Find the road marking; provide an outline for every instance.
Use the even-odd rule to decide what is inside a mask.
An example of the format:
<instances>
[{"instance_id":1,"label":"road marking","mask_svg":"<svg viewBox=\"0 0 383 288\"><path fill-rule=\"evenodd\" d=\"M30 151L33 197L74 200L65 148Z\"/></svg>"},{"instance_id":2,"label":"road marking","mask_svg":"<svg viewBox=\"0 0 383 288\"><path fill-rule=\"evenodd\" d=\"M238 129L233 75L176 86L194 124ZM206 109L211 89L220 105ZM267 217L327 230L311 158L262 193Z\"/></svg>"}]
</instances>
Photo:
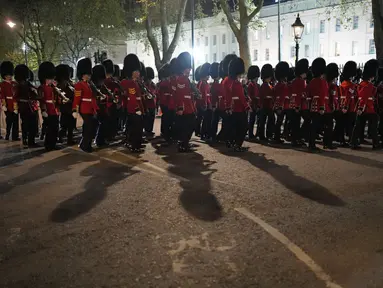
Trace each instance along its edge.
<instances>
[{"instance_id":1,"label":"road marking","mask_svg":"<svg viewBox=\"0 0 383 288\"><path fill-rule=\"evenodd\" d=\"M273 237L284 245L288 249L301 261L315 274L317 278L325 282L326 283L326 287L331 288L341 288L343 287L332 281L331 277L327 274L324 271L317 263L299 247L295 244L288 238L280 232L275 228L270 225L244 208L235 208L235 210L254 222L260 226Z\"/></svg>"}]
</instances>

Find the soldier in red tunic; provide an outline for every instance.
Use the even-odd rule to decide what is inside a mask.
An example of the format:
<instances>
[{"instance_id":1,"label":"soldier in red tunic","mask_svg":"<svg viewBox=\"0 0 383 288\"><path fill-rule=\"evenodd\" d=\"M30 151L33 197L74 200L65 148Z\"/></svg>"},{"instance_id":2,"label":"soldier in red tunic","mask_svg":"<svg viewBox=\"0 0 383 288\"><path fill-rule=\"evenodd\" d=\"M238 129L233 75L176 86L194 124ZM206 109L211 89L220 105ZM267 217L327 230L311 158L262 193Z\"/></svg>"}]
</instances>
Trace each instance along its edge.
<instances>
[{"instance_id":1,"label":"soldier in red tunic","mask_svg":"<svg viewBox=\"0 0 383 288\"><path fill-rule=\"evenodd\" d=\"M189 77L192 68L191 63L191 55L187 52L182 52L177 58L177 62L179 69L182 74L178 76L177 81L176 96L177 118L179 130L179 136L178 134L179 144L179 152L186 152L190 151L190 146L189 142L193 133L195 127L196 115L195 116L196 111L194 102L192 97L193 93L190 82Z\"/></svg>"},{"instance_id":2,"label":"soldier in red tunic","mask_svg":"<svg viewBox=\"0 0 383 288\"><path fill-rule=\"evenodd\" d=\"M168 101L169 95L171 92L170 82L169 78L170 74L170 66L169 64L165 64L159 71L159 80L160 80L158 88L158 99L160 107L162 113L161 118L161 135L165 140L169 142L166 136L167 129L167 125L168 107Z\"/></svg>"},{"instance_id":3,"label":"soldier in red tunic","mask_svg":"<svg viewBox=\"0 0 383 288\"><path fill-rule=\"evenodd\" d=\"M126 106L128 115L127 142L130 147L131 152L137 153L142 151L141 147L143 139L142 140L143 132L143 123L144 109L142 96L140 87L138 83L141 79L140 78L140 73L141 65L138 58L135 54L130 54L125 57L124 62L123 74L125 77L125 79L120 81L125 93Z\"/></svg>"},{"instance_id":4,"label":"soldier in red tunic","mask_svg":"<svg viewBox=\"0 0 383 288\"><path fill-rule=\"evenodd\" d=\"M209 74L211 65L209 63L205 63L201 66L200 73L200 84L199 89L202 99L197 101L197 104L200 100L200 108L202 108L203 114L202 120L201 135L201 140L209 140L211 137L211 128L212 114L212 110L210 90L210 86L208 82L210 76Z\"/></svg>"},{"instance_id":5,"label":"soldier in red tunic","mask_svg":"<svg viewBox=\"0 0 383 288\"><path fill-rule=\"evenodd\" d=\"M75 95L72 108L73 113L73 117L77 119L79 113L83 120L82 134L82 138L79 146L83 151L88 153L92 152L92 144L93 134L95 122L95 116L98 109L95 96L90 86L89 82L91 78L92 70L92 63L89 58L85 58L80 60L77 64L77 77L79 81L75 85Z\"/></svg>"},{"instance_id":6,"label":"soldier in red tunic","mask_svg":"<svg viewBox=\"0 0 383 288\"><path fill-rule=\"evenodd\" d=\"M265 64L261 70L261 76L263 83L260 88L260 95L261 107L259 127L259 139L262 141L266 140L266 136L269 140L273 137L275 122L275 118L273 108L274 91L271 82L274 77L274 72L273 67L269 64ZM266 123L267 121L266 134L265 138L265 129Z\"/></svg>"},{"instance_id":7,"label":"soldier in red tunic","mask_svg":"<svg viewBox=\"0 0 383 288\"><path fill-rule=\"evenodd\" d=\"M289 64L283 61L278 63L275 69L275 77L278 82L274 88L274 110L277 117L274 133L274 141L278 143L283 143L283 140L281 140L281 128L284 120L287 121L286 117L290 102L289 97L289 88L287 80L289 73Z\"/></svg>"},{"instance_id":8,"label":"soldier in red tunic","mask_svg":"<svg viewBox=\"0 0 383 288\"><path fill-rule=\"evenodd\" d=\"M383 68L380 68L378 71L377 82L376 80L377 92L377 99L378 105L377 105L379 113L379 120L380 118L378 129L378 133L379 131L381 141L383 141Z\"/></svg>"},{"instance_id":9,"label":"soldier in red tunic","mask_svg":"<svg viewBox=\"0 0 383 288\"><path fill-rule=\"evenodd\" d=\"M296 78L292 82L290 86L290 96L291 122L292 146L301 146L305 144L301 141L303 137L308 139L308 135L310 126L309 105L306 95L306 78L308 71L309 67L309 63L307 59L300 59L297 64L295 68L295 72ZM301 129L301 116L304 121Z\"/></svg>"},{"instance_id":10,"label":"soldier in red tunic","mask_svg":"<svg viewBox=\"0 0 383 288\"><path fill-rule=\"evenodd\" d=\"M257 136L254 136L254 126L257 121L257 131L256 135L258 136L259 121L260 103L260 97L259 93L260 87L258 83L258 80L260 76L260 70L258 66L250 66L247 74L247 78L249 82L247 88L248 95L250 103L251 111L249 117L249 129L248 134L249 140L253 139Z\"/></svg>"},{"instance_id":11,"label":"soldier in red tunic","mask_svg":"<svg viewBox=\"0 0 383 288\"><path fill-rule=\"evenodd\" d=\"M377 89L372 82L377 75L379 64L377 60L373 59L366 62L364 68L362 76L363 81L359 85L357 89L358 93L357 116L355 126L352 135L351 143L352 149L361 149L358 142L358 136L360 139L361 131L360 131L363 127L362 123L369 122L371 126L371 136L373 143L373 149L381 149L381 145L380 145L377 131L378 125L378 115L375 107L375 103L377 95Z\"/></svg>"},{"instance_id":12,"label":"soldier in red tunic","mask_svg":"<svg viewBox=\"0 0 383 288\"><path fill-rule=\"evenodd\" d=\"M215 142L219 140L217 137L218 127L219 121L225 119L225 109L224 92L224 88L220 80L220 64L216 62L210 66L210 71L209 73L212 78L214 82L212 83L210 91L212 102L213 117L212 120L212 131L211 129L212 140Z\"/></svg>"},{"instance_id":13,"label":"soldier in red tunic","mask_svg":"<svg viewBox=\"0 0 383 288\"><path fill-rule=\"evenodd\" d=\"M19 123L18 106L16 96L16 89L17 83L12 79L14 74L14 67L12 62L8 61L1 62L0 71L1 69L1 76L3 80L0 84L0 97L1 101L2 109L5 113L6 117L6 135L5 139L9 140L12 131L12 141L16 141L20 140L19 135ZM1 138L1 130L0 132L0 140Z\"/></svg>"},{"instance_id":14,"label":"soldier in red tunic","mask_svg":"<svg viewBox=\"0 0 383 288\"><path fill-rule=\"evenodd\" d=\"M177 139L177 130L175 125L176 119L176 101L177 79L179 75L179 70L177 60L176 58L173 58L170 63L170 78L168 82L169 87L168 88L169 93L166 95L168 96L167 101L168 107L166 120L167 124L166 125L166 129L165 140L170 144Z\"/></svg>"},{"instance_id":15,"label":"soldier in red tunic","mask_svg":"<svg viewBox=\"0 0 383 288\"><path fill-rule=\"evenodd\" d=\"M156 110L156 87L153 81L154 77L155 77L153 68L149 67L146 67L145 83L144 84L146 89L149 93L146 98L145 101L145 106L147 110L147 112L145 115L145 120L144 118L145 123L144 127L145 129L145 133L147 137L153 137L155 133L153 132Z\"/></svg>"},{"instance_id":16,"label":"soldier in red tunic","mask_svg":"<svg viewBox=\"0 0 383 288\"><path fill-rule=\"evenodd\" d=\"M239 80L240 76L245 73L245 68L243 60L240 58L235 58L230 62L229 67L229 76L232 81L231 89L232 101L231 111L232 111L234 134L234 151L239 152L248 150L242 146L245 139L246 133L248 129L247 112L250 108L246 100L243 87Z\"/></svg>"}]
</instances>

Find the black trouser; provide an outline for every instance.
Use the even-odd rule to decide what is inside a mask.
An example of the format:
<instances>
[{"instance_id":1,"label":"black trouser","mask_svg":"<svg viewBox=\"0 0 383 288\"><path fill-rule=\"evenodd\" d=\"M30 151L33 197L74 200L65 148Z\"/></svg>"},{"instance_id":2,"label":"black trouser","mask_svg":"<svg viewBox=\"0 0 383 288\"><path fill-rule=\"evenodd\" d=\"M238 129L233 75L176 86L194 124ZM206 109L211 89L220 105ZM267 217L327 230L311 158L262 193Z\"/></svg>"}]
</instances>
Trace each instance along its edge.
<instances>
[{"instance_id":1,"label":"black trouser","mask_svg":"<svg viewBox=\"0 0 383 288\"><path fill-rule=\"evenodd\" d=\"M19 129L19 115L14 113L14 112L7 111L6 113L5 111L6 117L6 137L9 138L12 131L12 140L14 140L18 139Z\"/></svg>"},{"instance_id":2,"label":"black trouser","mask_svg":"<svg viewBox=\"0 0 383 288\"><path fill-rule=\"evenodd\" d=\"M138 115L134 113L135 114L128 114L128 141L133 149L139 149L141 148L143 133L144 124L143 117L142 115Z\"/></svg>"},{"instance_id":3,"label":"black trouser","mask_svg":"<svg viewBox=\"0 0 383 288\"><path fill-rule=\"evenodd\" d=\"M46 135L47 127L47 117L42 117L43 122L42 123L41 133L40 138L41 140L44 139L45 135Z\"/></svg>"},{"instance_id":4,"label":"black trouser","mask_svg":"<svg viewBox=\"0 0 383 288\"><path fill-rule=\"evenodd\" d=\"M222 135L220 135L220 137L217 136L218 129L218 125L221 118L222 119L222 123L221 132L223 128L223 122L226 115L227 114L223 111L218 109L215 109L213 112L212 119L211 136L213 139L214 140L218 138L222 138L221 140L223 139Z\"/></svg>"},{"instance_id":5,"label":"black trouser","mask_svg":"<svg viewBox=\"0 0 383 288\"><path fill-rule=\"evenodd\" d=\"M303 118L303 122L301 127L300 130L300 137L304 139L305 139L306 142L309 142L311 127L311 112L308 110L302 110L301 113L301 117ZM300 123L299 124L300 126Z\"/></svg>"},{"instance_id":6,"label":"black trouser","mask_svg":"<svg viewBox=\"0 0 383 288\"><path fill-rule=\"evenodd\" d=\"M343 113L342 111L336 111L334 112L335 124L334 135L336 141L342 144L346 142L345 137L346 129L346 125L348 120L348 116L347 113Z\"/></svg>"},{"instance_id":7,"label":"black trouser","mask_svg":"<svg viewBox=\"0 0 383 288\"><path fill-rule=\"evenodd\" d=\"M61 115L60 122L60 126L61 128L59 134L60 138L65 137L67 137L67 143L71 143L73 140L73 131L76 125L76 120L72 115L72 113L62 113Z\"/></svg>"},{"instance_id":8,"label":"black trouser","mask_svg":"<svg viewBox=\"0 0 383 288\"><path fill-rule=\"evenodd\" d=\"M23 142L28 144L29 146L35 144L35 139L37 127L37 113L31 112L27 111L29 112L22 112L20 116L21 116L21 121L22 121L21 125L22 131L22 136Z\"/></svg>"},{"instance_id":9,"label":"black trouser","mask_svg":"<svg viewBox=\"0 0 383 288\"><path fill-rule=\"evenodd\" d=\"M321 123L321 115L317 112L310 112L310 118L311 120L309 134L309 147L312 148L316 146L316 139L319 127L320 127Z\"/></svg>"},{"instance_id":10,"label":"black trouser","mask_svg":"<svg viewBox=\"0 0 383 288\"><path fill-rule=\"evenodd\" d=\"M280 140L281 136L281 128L286 115L286 111L284 110L277 110L276 113L276 120L274 130L275 134L274 135L274 139L276 140ZM285 121L287 121L286 119Z\"/></svg>"},{"instance_id":11,"label":"black trouser","mask_svg":"<svg viewBox=\"0 0 383 288\"><path fill-rule=\"evenodd\" d=\"M284 124L283 135L285 139L289 139L292 134L292 118L295 112L295 109L286 109L284 110L286 115Z\"/></svg>"},{"instance_id":12,"label":"black trouser","mask_svg":"<svg viewBox=\"0 0 383 288\"><path fill-rule=\"evenodd\" d=\"M361 137L362 133L361 134L361 129L364 129L363 124L365 125L366 121L367 121L372 124L371 125L371 137L373 142L373 146L376 147L379 145L379 139L377 131L378 129L378 116L376 113L372 113L368 114L366 113L361 114L363 115L357 115L351 141L352 146L357 146L358 144L358 137ZM360 141L362 140L361 138Z\"/></svg>"},{"instance_id":13,"label":"black trouser","mask_svg":"<svg viewBox=\"0 0 383 288\"><path fill-rule=\"evenodd\" d=\"M260 109L253 108L253 110L249 113L249 117L248 132L249 138L253 138L254 136L254 126L257 121L257 133L255 134L258 134L259 120L260 119L259 114Z\"/></svg>"},{"instance_id":14,"label":"black trouser","mask_svg":"<svg viewBox=\"0 0 383 288\"><path fill-rule=\"evenodd\" d=\"M190 139L191 139L193 132L196 126L195 127L196 118L194 113L192 114L184 114L178 117L177 116L177 121L179 121L179 126L177 125L180 129L179 134L179 146L186 149L188 148Z\"/></svg>"},{"instance_id":15,"label":"black trouser","mask_svg":"<svg viewBox=\"0 0 383 288\"><path fill-rule=\"evenodd\" d=\"M82 134L82 138L80 144L80 148L86 151L91 151L92 147L93 132L94 130L95 119L93 114L81 114L81 116L83 120Z\"/></svg>"},{"instance_id":16,"label":"black trouser","mask_svg":"<svg viewBox=\"0 0 383 288\"><path fill-rule=\"evenodd\" d=\"M267 138L272 138L274 131L274 126L275 120L274 111L270 108L262 108L261 111L261 115L259 125L259 138L261 139L265 139L265 125L266 127L266 134ZM267 127L266 125L267 122Z\"/></svg>"},{"instance_id":17,"label":"black trouser","mask_svg":"<svg viewBox=\"0 0 383 288\"><path fill-rule=\"evenodd\" d=\"M46 131L44 145L47 150L51 150L55 148L57 141L58 134L59 128L59 120L57 115L48 115L45 120L46 124Z\"/></svg>"},{"instance_id":18,"label":"black trouser","mask_svg":"<svg viewBox=\"0 0 383 288\"><path fill-rule=\"evenodd\" d=\"M295 109L291 109L290 120L291 129L292 143L295 144L299 142L302 139L301 134L300 128L301 118L301 111Z\"/></svg>"},{"instance_id":19,"label":"black trouser","mask_svg":"<svg viewBox=\"0 0 383 288\"><path fill-rule=\"evenodd\" d=\"M108 109L108 119L106 136L108 140L112 140L116 137L118 129L119 123L119 111L117 110L117 106L114 102Z\"/></svg>"},{"instance_id":20,"label":"black trouser","mask_svg":"<svg viewBox=\"0 0 383 288\"><path fill-rule=\"evenodd\" d=\"M107 113L106 109L102 109L98 111L97 116L97 129L95 139L96 145L99 146L105 145L105 137L106 139L108 129L110 129L108 126L108 119L109 115Z\"/></svg>"},{"instance_id":21,"label":"black trouser","mask_svg":"<svg viewBox=\"0 0 383 288\"><path fill-rule=\"evenodd\" d=\"M382 140L383 138L383 113L380 113L379 116L379 120L378 133L380 136ZM382 109L383 109L383 108L379 108Z\"/></svg>"},{"instance_id":22,"label":"black trouser","mask_svg":"<svg viewBox=\"0 0 383 288\"><path fill-rule=\"evenodd\" d=\"M217 140L220 141L227 141L228 139L228 132L230 125L230 115L225 111L221 111L220 114L222 117L222 124L221 129L217 136Z\"/></svg>"},{"instance_id":23,"label":"black trouser","mask_svg":"<svg viewBox=\"0 0 383 288\"><path fill-rule=\"evenodd\" d=\"M176 116L175 110L172 110L166 109L166 113L165 120L166 122L164 128L164 138L166 141L170 141L172 139L177 139L177 134L175 126Z\"/></svg>"},{"instance_id":24,"label":"black trouser","mask_svg":"<svg viewBox=\"0 0 383 288\"><path fill-rule=\"evenodd\" d=\"M144 117L145 125L145 127L144 128L146 133L151 133L153 132L155 117L155 108L148 108L148 110Z\"/></svg>"},{"instance_id":25,"label":"black trouser","mask_svg":"<svg viewBox=\"0 0 383 288\"><path fill-rule=\"evenodd\" d=\"M349 138L349 142L351 142L351 140L355 125L357 116L357 113L355 112L348 112L347 115L347 124L346 122L347 130L347 134Z\"/></svg>"},{"instance_id":26,"label":"black trouser","mask_svg":"<svg viewBox=\"0 0 383 288\"><path fill-rule=\"evenodd\" d=\"M323 138L323 142L324 146L326 146L331 147L333 143L333 114L331 113L325 113L322 117L324 133Z\"/></svg>"},{"instance_id":27,"label":"black trouser","mask_svg":"<svg viewBox=\"0 0 383 288\"><path fill-rule=\"evenodd\" d=\"M363 142L365 139L365 133L366 125L368 120L367 117L361 117L360 122L360 126L361 126L359 131L360 133L360 142Z\"/></svg>"},{"instance_id":28,"label":"black trouser","mask_svg":"<svg viewBox=\"0 0 383 288\"><path fill-rule=\"evenodd\" d=\"M210 109L206 109L204 112L202 123L201 136L210 137L212 136L211 128L212 120L212 115L213 111Z\"/></svg>"},{"instance_id":29,"label":"black trouser","mask_svg":"<svg viewBox=\"0 0 383 288\"><path fill-rule=\"evenodd\" d=\"M201 107L197 107L197 117L195 123L195 134L197 135L201 135L201 127L203 119L203 118L205 114L206 109L205 109Z\"/></svg>"},{"instance_id":30,"label":"black trouser","mask_svg":"<svg viewBox=\"0 0 383 288\"><path fill-rule=\"evenodd\" d=\"M125 108L123 107L122 106L119 110L119 130L123 131L127 129L127 112ZM127 131L124 132L127 133Z\"/></svg>"},{"instance_id":31,"label":"black trouser","mask_svg":"<svg viewBox=\"0 0 383 288\"><path fill-rule=\"evenodd\" d=\"M167 115L168 107L164 105L160 105L161 111L162 111L161 122L161 126L160 131L161 129L161 134L164 136L166 132L167 121L166 117L169 115Z\"/></svg>"},{"instance_id":32,"label":"black trouser","mask_svg":"<svg viewBox=\"0 0 383 288\"><path fill-rule=\"evenodd\" d=\"M245 139L246 133L248 129L247 113L245 112L233 112L232 116L233 120L234 132L234 138L235 144L236 146L241 147Z\"/></svg>"}]
</instances>

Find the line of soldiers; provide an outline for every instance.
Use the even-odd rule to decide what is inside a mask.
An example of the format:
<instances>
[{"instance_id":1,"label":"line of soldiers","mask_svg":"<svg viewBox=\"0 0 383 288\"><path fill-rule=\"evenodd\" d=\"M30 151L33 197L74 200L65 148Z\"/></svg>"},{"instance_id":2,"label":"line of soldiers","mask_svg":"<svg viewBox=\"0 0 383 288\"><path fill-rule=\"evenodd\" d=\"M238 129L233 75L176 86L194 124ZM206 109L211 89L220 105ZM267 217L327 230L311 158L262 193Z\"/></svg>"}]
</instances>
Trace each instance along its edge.
<instances>
[{"instance_id":1,"label":"line of soldiers","mask_svg":"<svg viewBox=\"0 0 383 288\"><path fill-rule=\"evenodd\" d=\"M18 140L18 113L20 113L22 124L22 138L24 145L34 146L37 130L37 117L39 109L44 119L42 133L46 150L56 149L56 143L66 137L68 145L72 145L76 119L80 114L83 121L82 138L79 146L83 151L91 152L93 139L97 146L108 145L123 129L125 137L124 144L133 152L142 151L145 136L152 138L156 107L160 106L162 112L161 135L169 145L177 141L179 152L188 152L193 145L189 143L193 133L208 142L217 143L222 142L235 151L245 151L243 144L247 133L249 140L269 141L277 143L290 142L295 147L308 146L311 151L317 151L316 141L323 133L323 149L336 149L332 142L339 142L340 146L358 149L364 143L366 122L374 149L380 149L383 135L383 121L379 121L383 112L383 74L376 60L368 60L359 76L356 63L352 61L345 63L341 76L336 63L327 64L323 58L316 58L310 67L307 59L300 59L294 69L285 62L278 63L274 69L269 63L261 68L252 65L247 72L247 84L242 83L245 67L243 60L233 54L229 54L219 63L206 63L196 69L195 77L198 82L190 81L192 58L188 52L184 52L158 70L159 83L153 84L154 70L143 65L135 54L130 54L125 57L121 76L119 67L109 60L93 67L90 58L81 59L77 65L77 83L73 84L70 67L62 64L55 67L50 61L40 64L38 75L40 86L36 89L31 83L32 74L26 65L18 65L14 70L12 63L6 61L1 64L1 90L2 108L6 115L7 130L6 139L12 134L12 140ZM258 127L254 135L254 124ZM257 84L261 78L262 84Z\"/></svg>"}]
</instances>

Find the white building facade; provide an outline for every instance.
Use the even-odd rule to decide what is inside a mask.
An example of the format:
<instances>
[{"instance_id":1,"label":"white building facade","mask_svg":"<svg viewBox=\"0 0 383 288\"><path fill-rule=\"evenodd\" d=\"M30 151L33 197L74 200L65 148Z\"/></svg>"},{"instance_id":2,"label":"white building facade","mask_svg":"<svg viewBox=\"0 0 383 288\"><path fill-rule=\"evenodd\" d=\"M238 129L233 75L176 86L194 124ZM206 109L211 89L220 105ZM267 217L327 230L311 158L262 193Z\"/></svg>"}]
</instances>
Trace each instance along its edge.
<instances>
[{"instance_id":1,"label":"white building facade","mask_svg":"<svg viewBox=\"0 0 383 288\"><path fill-rule=\"evenodd\" d=\"M295 43L291 26L295 22L298 12L305 27L300 43L299 58L307 58L310 62L317 57L323 57L328 63L334 62L341 66L349 60L353 60L359 64L365 63L369 59L376 57L373 33L374 29L371 10L371 6L363 9L355 9L352 15L347 15L349 20L347 26L343 25L343 20L335 15L330 15L329 11L335 11L336 7L324 7L319 5L316 0L297 0L280 4L281 44L281 60L289 63L293 66L295 62ZM225 15L219 14L213 17L197 20L195 24L195 35L194 54L196 67L206 62L220 62L226 54L233 53L239 55L239 49L237 41L228 24ZM278 62L278 25L277 4L263 7L260 14L260 19L263 23L262 27L257 30L250 28L249 39L252 63L259 66L269 63L275 66ZM153 54L150 48L146 50L144 43L137 39L127 39L126 54L135 53L146 66L155 67ZM173 55L175 57L180 53L184 51L192 52L191 37L191 22L185 22L181 39Z\"/></svg>"}]
</instances>

